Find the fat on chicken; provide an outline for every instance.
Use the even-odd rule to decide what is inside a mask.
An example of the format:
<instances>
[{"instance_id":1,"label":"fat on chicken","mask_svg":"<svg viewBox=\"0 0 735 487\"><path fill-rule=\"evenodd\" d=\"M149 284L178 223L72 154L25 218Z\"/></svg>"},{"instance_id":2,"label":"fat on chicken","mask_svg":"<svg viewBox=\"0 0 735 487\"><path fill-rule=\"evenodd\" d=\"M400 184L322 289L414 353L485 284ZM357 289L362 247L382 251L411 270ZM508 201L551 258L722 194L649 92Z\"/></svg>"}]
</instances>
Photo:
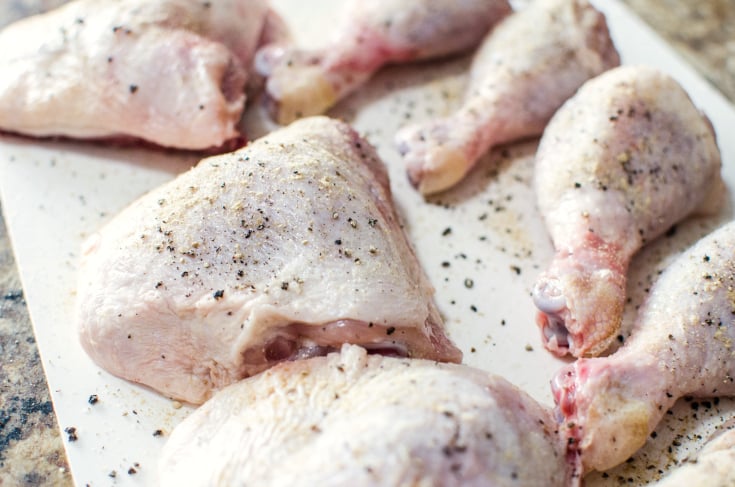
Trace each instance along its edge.
<instances>
[{"instance_id":1,"label":"fat on chicken","mask_svg":"<svg viewBox=\"0 0 735 487\"><path fill-rule=\"evenodd\" d=\"M533 290L533 300L539 309L538 322L546 348L559 355L594 356L604 352L619 332L625 300L626 277L629 261L638 249L696 210L703 212L716 206L717 197L722 194L721 161L713 129L707 118L696 108L683 88L670 76L651 67L627 66L611 70L588 82L558 111L544 132L536 157L535 168L535 190L539 208L557 252L548 268L539 277Z\"/></svg>"},{"instance_id":2,"label":"fat on chicken","mask_svg":"<svg viewBox=\"0 0 735 487\"><path fill-rule=\"evenodd\" d=\"M489 33L473 60L469 84L461 108L451 116L404 127L396 136L397 147L406 164L410 181L424 195L446 190L459 182L491 147L523 138L540 135L555 111L588 79L621 63L610 37L604 16L585 0L536 0L529 6L507 17Z\"/></svg>"},{"instance_id":3,"label":"fat on chicken","mask_svg":"<svg viewBox=\"0 0 735 487\"><path fill-rule=\"evenodd\" d=\"M196 167L137 200L86 241L80 261L78 297L78 322L82 345L95 362L113 374L149 386L170 397L201 404L216 389L259 372L280 361L322 355L347 343L357 343L374 352L455 362L461 361L461 352L448 340L428 281L403 230L392 201L387 172L372 147L345 123L320 116L300 121L256 141L236 152L202 160Z\"/></svg>"},{"instance_id":4,"label":"fat on chicken","mask_svg":"<svg viewBox=\"0 0 735 487\"><path fill-rule=\"evenodd\" d=\"M255 68L267 78L265 102L275 122L285 124L301 117L323 113L338 101L358 88L386 63L397 63L439 57L467 50L476 46L491 27L512 10L507 0L389 0L373 1L351 0L345 3L342 19L335 27L336 31L329 43L321 49L305 50L292 46L277 45L265 46L258 51Z\"/></svg>"},{"instance_id":5,"label":"fat on chicken","mask_svg":"<svg viewBox=\"0 0 735 487\"><path fill-rule=\"evenodd\" d=\"M566 454L550 410L500 377L465 366L421 360L369 355L359 346L344 345L340 353L280 365L224 389L217 394L175 428L163 450L159 468L160 486L246 485L295 487L300 486L423 486L468 487L541 485L550 487L567 485Z\"/></svg>"},{"instance_id":6,"label":"fat on chicken","mask_svg":"<svg viewBox=\"0 0 735 487\"><path fill-rule=\"evenodd\" d=\"M642 446L666 412L681 396L710 397L735 395L735 299L735 222L731 222L703 238L674 261L657 280L641 310L631 335L620 349L608 357L583 358L559 371L552 382L558 413L564 420L560 428L567 435L570 455L575 458L578 472L583 473L593 470L604 471L623 462Z\"/></svg>"},{"instance_id":7,"label":"fat on chicken","mask_svg":"<svg viewBox=\"0 0 735 487\"><path fill-rule=\"evenodd\" d=\"M37 137L58 136L86 139L141 139L162 146L195 150L217 148L240 137L237 127L244 108L246 80L268 11L266 0L159 0L76 0L55 10L18 21L0 32L0 130Z\"/></svg>"}]
</instances>

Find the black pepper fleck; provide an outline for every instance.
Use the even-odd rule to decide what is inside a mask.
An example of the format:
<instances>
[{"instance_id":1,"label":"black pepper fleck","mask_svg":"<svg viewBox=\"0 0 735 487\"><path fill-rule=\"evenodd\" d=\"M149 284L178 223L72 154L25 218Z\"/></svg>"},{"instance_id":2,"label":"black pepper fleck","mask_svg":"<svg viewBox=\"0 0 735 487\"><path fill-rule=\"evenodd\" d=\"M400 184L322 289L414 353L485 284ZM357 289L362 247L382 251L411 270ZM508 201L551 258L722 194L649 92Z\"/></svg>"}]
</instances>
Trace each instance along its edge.
<instances>
[{"instance_id":1,"label":"black pepper fleck","mask_svg":"<svg viewBox=\"0 0 735 487\"><path fill-rule=\"evenodd\" d=\"M68 427L67 426L64 430L65 433L67 433L67 438L69 442L74 442L78 440L78 437L76 428L72 426Z\"/></svg>"}]
</instances>

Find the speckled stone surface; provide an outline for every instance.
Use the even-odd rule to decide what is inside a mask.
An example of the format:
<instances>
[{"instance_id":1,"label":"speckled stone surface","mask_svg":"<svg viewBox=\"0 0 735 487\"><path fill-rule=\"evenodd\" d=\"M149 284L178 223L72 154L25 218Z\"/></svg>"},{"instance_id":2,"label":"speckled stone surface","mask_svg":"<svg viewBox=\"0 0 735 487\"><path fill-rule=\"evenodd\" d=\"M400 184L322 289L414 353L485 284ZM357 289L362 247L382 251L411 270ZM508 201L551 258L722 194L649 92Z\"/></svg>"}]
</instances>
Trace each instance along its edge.
<instances>
[{"instance_id":1,"label":"speckled stone surface","mask_svg":"<svg viewBox=\"0 0 735 487\"><path fill-rule=\"evenodd\" d=\"M12 486L35 485L71 485L71 479L68 469L61 439L32 330L13 256L7 236L4 220L0 219L0 355L2 359L0 366L0 484Z\"/></svg>"},{"instance_id":2,"label":"speckled stone surface","mask_svg":"<svg viewBox=\"0 0 735 487\"><path fill-rule=\"evenodd\" d=\"M704 0L700 1L682 0L623 0L626 4L661 35L666 40L692 65L707 79L731 100L735 102L735 0Z\"/></svg>"},{"instance_id":3,"label":"speckled stone surface","mask_svg":"<svg viewBox=\"0 0 735 487\"><path fill-rule=\"evenodd\" d=\"M11 247L0 208L0 486L57 486L64 487L73 485L67 462L61 437L38 352ZM52 8L66 2L64 0L1 0L0 5L0 27L16 19Z\"/></svg>"},{"instance_id":4,"label":"speckled stone surface","mask_svg":"<svg viewBox=\"0 0 735 487\"><path fill-rule=\"evenodd\" d=\"M0 207L0 358L0 485L17 486L66 486L72 484L63 449L63 444L53 410L40 361ZM628 5L675 47L677 51L731 100L735 102L735 2L731 0L622 0ZM65 0L0 0L0 27L20 17L48 9L65 2Z\"/></svg>"}]
</instances>

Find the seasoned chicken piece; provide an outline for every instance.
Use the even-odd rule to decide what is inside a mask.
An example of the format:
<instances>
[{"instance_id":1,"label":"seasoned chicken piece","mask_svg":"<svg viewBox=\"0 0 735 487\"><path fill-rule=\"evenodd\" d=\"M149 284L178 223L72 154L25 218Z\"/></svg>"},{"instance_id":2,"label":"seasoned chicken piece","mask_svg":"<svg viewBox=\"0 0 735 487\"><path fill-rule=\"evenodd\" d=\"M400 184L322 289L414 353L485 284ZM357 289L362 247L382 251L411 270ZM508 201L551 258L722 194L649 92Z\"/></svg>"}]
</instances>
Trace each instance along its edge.
<instances>
[{"instance_id":1,"label":"seasoned chicken piece","mask_svg":"<svg viewBox=\"0 0 735 487\"><path fill-rule=\"evenodd\" d=\"M459 182L475 164L491 147L525 137L540 135L556 109L588 79L620 63L619 58L610 38L604 16L584 0L536 0L528 7L506 18L487 37L473 61L469 84L462 107L452 116L405 127L396 136L397 145L406 162L409 178L422 194L428 194L445 190Z\"/></svg>"},{"instance_id":2,"label":"seasoned chicken piece","mask_svg":"<svg viewBox=\"0 0 735 487\"><path fill-rule=\"evenodd\" d=\"M546 347L558 355L590 356L602 353L619 332L625 298L626 274L630 259L637 250L698 208L714 206L715 195L721 194L720 157L713 130L707 118L697 110L683 89L670 77L652 68L640 66L628 66L612 70L588 82L557 113L544 132L536 158L535 188L539 206L557 252L548 269L539 277L533 291L533 299L540 311L538 321Z\"/></svg>"},{"instance_id":3,"label":"seasoned chicken piece","mask_svg":"<svg viewBox=\"0 0 735 487\"><path fill-rule=\"evenodd\" d=\"M261 486L511 486L535 485L552 487L566 485L567 471L566 454L550 410L501 378L467 366L369 355L361 347L345 345L340 353L281 365L224 389L175 428L163 451L159 469L160 486L256 485Z\"/></svg>"},{"instance_id":4,"label":"seasoned chicken piece","mask_svg":"<svg viewBox=\"0 0 735 487\"><path fill-rule=\"evenodd\" d=\"M33 136L62 136L87 139L110 138L128 138L143 139L159 145L187 149L206 149L219 146L239 136L237 128L245 103L244 85L267 12L266 0L159 0L78 0L50 12L21 20L0 32L0 129Z\"/></svg>"},{"instance_id":5,"label":"seasoned chicken piece","mask_svg":"<svg viewBox=\"0 0 735 487\"><path fill-rule=\"evenodd\" d=\"M300 117L322 113L361 85L386 63L396 63L438 57L466 50L476 46L493 24L512 11L507 0L386 0L372 1L352 0L346 3L341 21L331 42L320 50L308 50L274 45L259 49L256 61L258 71L268 78L266 84L266 102L275 121L284 125Z\"/></svg>"},{"instance_id":6,"label":"seasoned chicken piece","mask_svg":"<svg viewBox=\"0 0 735 487\"><path fill-rule=\"evenodd\" d=\"M731 487L735 485L735 430L729 430L712 439L702 450L694 461L679 467L661 481L655 484L658 487L690 487L694 486L711 487Z\"/></svg>"},{"instance_id":7,"label":"seasoned chicken piece","mask_svg":"<svg viewBox=\"0 0 735 487\"><path fill-rule=\"evenodd\" d=\"M84 348L99 365L118 376L148 385L167 395L193 403L203 402L214 390L261 371L281 361L324 354L346 343L360 344L374 352L458 362L462 353L445 337L431 287L401 227L392 202L387 172L372 147L347 125L324 117L303 120L257 141L237 152L203 160L195 168L137 200L86 242L81 260L78 297L80 337Z\"/></svg>"},{"instance_id":8,"label":"seasoned chicken piece","mask_svg":"<svg viewBox=\"0 0 735 487\"><path fill-rule=\"evenodd\" d=\"M710 397L735 395L735 347L735 303L733 291L735 287L735 223L729 223L701 240L669 266L652 288L649 298L643 305L631 336L617 352L607 357L581 359L561 370L553 381L555 401L564 421L561 430L567 433L570 453L576 456L582 471L605 470L623 462L642 446L659 421L680 396Z\"/></svg>"}]
</instances>

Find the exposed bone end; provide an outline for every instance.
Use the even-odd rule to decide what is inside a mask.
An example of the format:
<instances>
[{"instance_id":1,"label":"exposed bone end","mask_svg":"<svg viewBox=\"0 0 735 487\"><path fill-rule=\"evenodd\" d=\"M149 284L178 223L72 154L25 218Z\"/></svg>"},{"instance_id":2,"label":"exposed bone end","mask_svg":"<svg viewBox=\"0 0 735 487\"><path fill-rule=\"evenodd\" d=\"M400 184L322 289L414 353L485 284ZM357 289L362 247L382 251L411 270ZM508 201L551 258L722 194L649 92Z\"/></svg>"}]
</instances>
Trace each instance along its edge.
<instances>
[{"instance_id":1,"label":"exposed bone end","mask_svg":"<svg viewBox=\"0 0 735 487\"><path fill-rule=\"evenodd\" d=\"M552 390L556 407L557 420L561 423L560 430L566 441L569 459L580 475L594 470L603 471L615 467L626 460L645 443L657 420L651 401L642 399L629 392L629 382L636 379L617 368L611 367L605 359L594 358L579 360L561 369L552 379Z\"/></svg>"},{"instance_id":2,"label":"exposed bone end","mask_svg":"<svg viewBox=\"0 0 735 487\"><path fill-rule=\"evenodd\" d=\"M584 472L607 470L622 463L645 444L650 432L649 425L651 418L650 404L612 391L595 396L587 410L584 433L579 445L580 457Z\"/></svg>"},{"instance_id":3,"label":"exposed bone end","mask_svg":"<svg viewBox=\"0 0 735 487\"><path fill-rule=\"evenodd\" d=\"M338 95L333 85L327 78L321 66L317 64L312 65L292 63L288 60L288 55L284 55L279 65L275 67L272 75L268 78L264 95L265 104L272 119L282 125L286 125L300 118L324 113L328 109L337 101Z\"/></svg>"},{"instance_id":4,"label":"exposed bone end","mask_svg":"<svg viewBox=\"0 0 735 487\"><path fill-rule=\"evenodd\" d=\"M537 323L541 331L543 344L548 350L558 356L568 355L570 346L569 339L569 333L565 326L566 317L569 313L563 292L557 279L547 278L542 278L535 284L532 294L533 302L540 311L537 316Z\"/></svg>"},{"instance_id":5,"label":"exposed bone end","mask_svg":"<svg viewBox=\"0 0 735 487\"><path fill-rule=\"evenodd\" d=\"M620 329L625 299L625 275L622 270L605 267L604 260L591 260L582 255L586 251L582 250L576 255L568 255L557 258L548 272L541 276L534 287L533 300L540 312L537 318L537 323L542 333L542 339L546 348L553 353L559 356L570 354L576 357L601 355L610 345Z\"/></svg>"},{"instance_id":6,"label":"exposed bone end","mask_svg":"<svg viewBox=\"0 0 735 487\"><path fill-rule=\"evenodd\" d=\"M457 128L458 121L450 119L437 119L426 124L406 126L396 134L396 146L406 165L408 177L413 186L424 195L434 194L450 188L463 179L474 163L468 156L464 149L467 136Z\"/></svg>"},{"instance_id":7,"label":"exposed bone end","mask_svg":"<svg viewBox=\"0 0 735 487\"><path fill-rule=\"evenodd\" d=\"M470 167L470 163L462 152L455 148L447 146L437 146L426 152L425 157L420 160L416 157L406 156L408 178L414 187L423 195L431 195L449 189L463 179Z\"/></svg>"}]
</instances>

